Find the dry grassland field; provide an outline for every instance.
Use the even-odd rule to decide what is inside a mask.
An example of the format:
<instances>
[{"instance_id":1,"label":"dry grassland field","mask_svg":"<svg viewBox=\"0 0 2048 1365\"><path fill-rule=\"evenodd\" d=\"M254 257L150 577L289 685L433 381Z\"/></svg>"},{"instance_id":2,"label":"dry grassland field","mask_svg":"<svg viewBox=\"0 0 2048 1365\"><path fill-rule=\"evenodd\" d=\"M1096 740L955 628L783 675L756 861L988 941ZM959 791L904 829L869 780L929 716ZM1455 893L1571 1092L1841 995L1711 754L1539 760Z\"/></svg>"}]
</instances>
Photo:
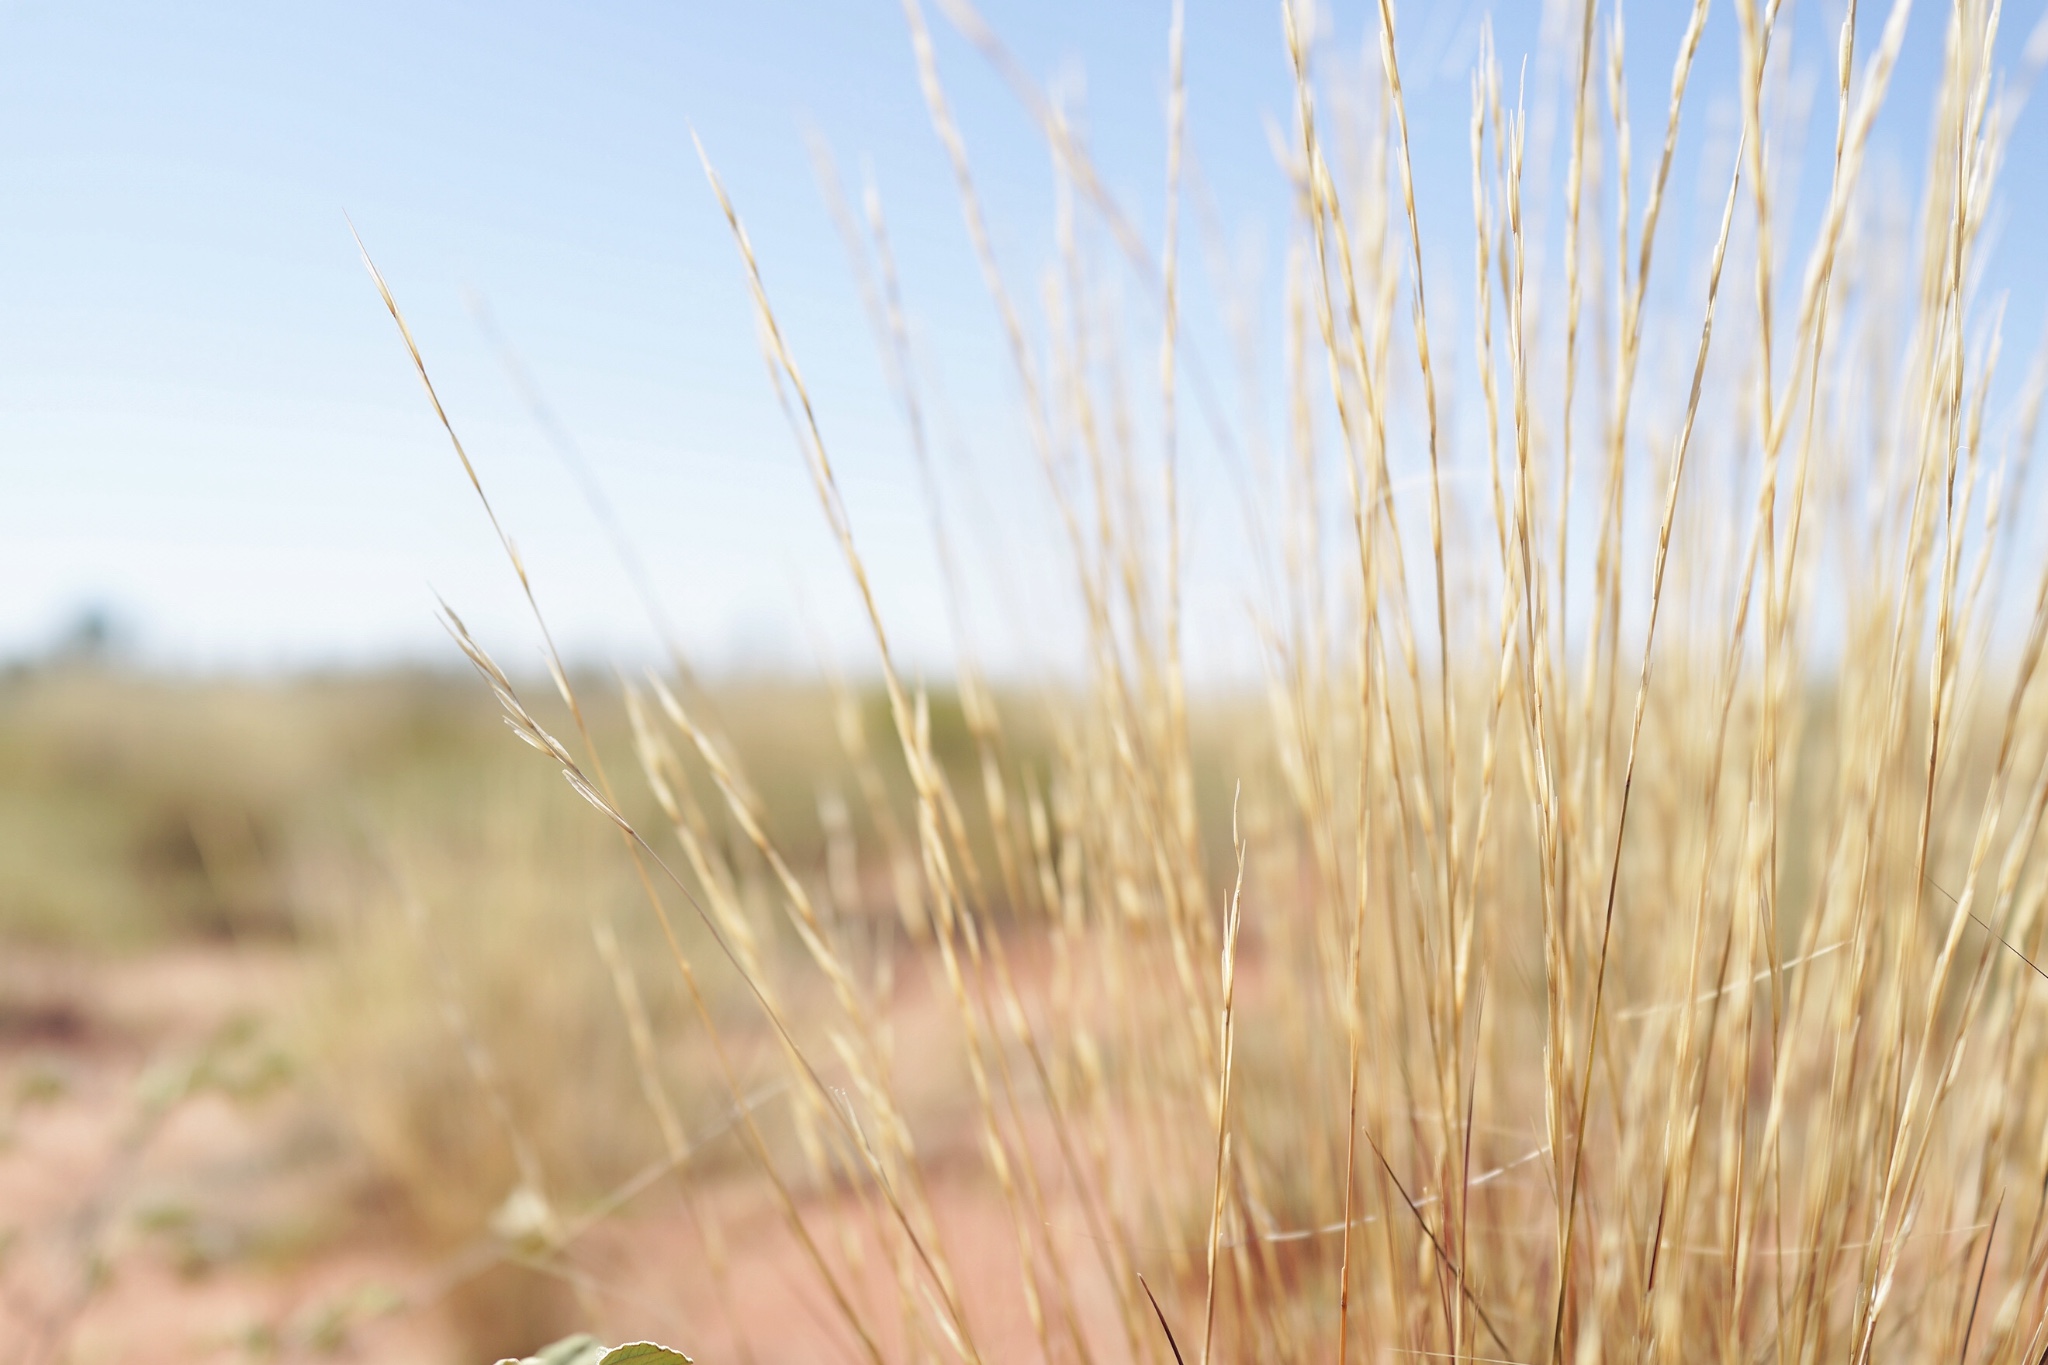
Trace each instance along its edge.
<instances>
[{"instance_id":1,"label":"dry grassland field","mask_svg":"<svg viewBox=\"0 0 2048 1365\"><path fill-rule=\"evenodd\" d=\"M1553 4L1549 102L1477 17L1463 104L1410 105L1406 37L1427 6L1277 7L1265 60L1287 80L1264 136L1284 176L1283 237L1249 291L1241 357L1182 315L1213 213L1184 126L1204 94L1182 65L1203 7L1160 6L1149 66L1164 154L1140 212L1093 158L1101 137L959 0L867 17L899 30L953 201L909 229L871 188L823 185L871 319L884 378L946 613L978 619L943 669L907 651L816 380L843 358L791 326L776 260L709 138L694 151L731 248L701 267L743 284L786 431L771 457L804 475L788 532L828 546L860 652L845 668L709 668L651 612L652 669L573 652L510 514L374 239L362 288L467 507L524 625L507 647L449 607L437 666L211 675L80 649L19 661L0 680L0 1362L520 1361L571 1335L668 1347L636 1356L571 1342L546 1361L1214 1363L2048 1361L2048 686L2048 542L2032 474L2044 381L2039 318L2007 311L1993 241L2039 234L2003 211L2005 187L2048 166L2011 134L2047 48L2016 4L1670 3L1652 44L1628 4ZM1008 628L974 587L983 528L946 499L938 382L907 302L921 264L898 238L964 233L1002 365L1000 422L1048 515L1017 594L1066 624L1043 666L990 663L968 642ZM1036 268L1017 268L949 93L968 70L1012 83L1057 202ZM1911 149L1903 175L1874 171L1885 129ZM1191 532L1195 483L1234 494ZM1461 164L1418 165L1451 125Z\"/></svg>"}]
</instances>

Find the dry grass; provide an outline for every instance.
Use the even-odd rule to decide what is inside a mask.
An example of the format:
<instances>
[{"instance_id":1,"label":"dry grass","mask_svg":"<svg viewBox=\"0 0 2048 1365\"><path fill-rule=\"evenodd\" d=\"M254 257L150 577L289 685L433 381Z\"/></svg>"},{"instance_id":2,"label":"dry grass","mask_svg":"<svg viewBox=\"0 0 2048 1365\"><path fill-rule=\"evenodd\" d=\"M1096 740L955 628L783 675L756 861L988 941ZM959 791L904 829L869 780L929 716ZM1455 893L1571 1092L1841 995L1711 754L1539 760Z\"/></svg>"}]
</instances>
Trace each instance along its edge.
<instances>
[{"instance_id":1,"label":"dry grass","mask_svg":"<svg viewBox=\"0 0 2048 1365\"><path fill-rule=\"evenodd\" d=\"M609 820L599 939L632 914L640 935L570 996L613 996L651 1133L700 1192L731 1183L696 1166L685 1123L731 1107L732 1147L825 1319L815 1347L862 1359L1168 1359L1242 1359L2038 1359L2047 1340L2048 1166L2039 830L2048 784L2038 673L2048 593L2018 502L2037 391L1994 413L1998 320L1976 279L2010 104L1989 63L1999 11L1967 0L1952 10L1921 211L1898 242L1882 237L1864 169L1905 13L1842 30L1827 212L1797 240L1772 157L1777 6L1738 0L1739 71L1693 71L1704 2L1677 52L1630 58L1673 92L1652 181L1597 183L1628 144L1620 22L1589 4L1574 11L1570 129L1559 186L1527 183L1527 126L1489 55L1472 84L1476 344L1460 367L1432 331L1417 218L1393 4L1379 4L1380 116L1348 129L1363 176L1337 169L1310 16L1284 9L1297 90L1289 158L1300 213L1285 306L1291 451L1274 465L1263 706L1199 699L1182 672L1176 368L1193 357L1178 324L1175 226L1156 256L1109 194L1057 109L1027 87L1079 212L1096 216L1122 260L1094 261L1064 232L1047 337L1035 338L997 261L920 8L906 4L924 89L1010 346L1030 435L1072 549L1087 676L999 707L970 657L957 671L962 732L941 761L931 698L897 670L818 413L736 209L708 165L755 299L769 369L871 625L886 711L840 733L844 813L774 819L723 720L692 691L650 680L627 694L649 809L593 737L579 692L556 666L562 725L537 715L450 617L517 729ZM606 1177L560 1168L548 1130L581 1121L559 1063L536 1055L531 1077L472 1066L494 1109L502 1184L528 1191L535 1263L576 1267L559 1187ZM1733 81L1743 124L1710 254L1668 264L1656 237L1692 83ZM1148 399L1106 379L1095 289L1118 269L1160 304L1165 449L1103 415ZM877 197L844 217L921 459L921 405ZM940 1195L970 1179L1002 1226L1012 1278L965 1273ZM458 962L556 952L511 914L434 950ZM1452 405L1484 428L1478 496L1445 477ZM1562 192L1563 259L1532 241L1530 200ZM548 995L527 1007L583 1057L582 1013ZM1171 48L1169 203L1178 192L1180 15ZM960 0L947 12L1015 80L1015 66ZM561 873L514 858L478 875L531 887ZM1652 272L1686 279L1670 316L1648 316ZM987 1335L1020 1310L1033 1344ZM1415 470L1428 482L1421 507L1392 493ZM787 1102L769 1113L752 1096L777 1076ZM700 1089L678 1099L677 1049Z\"/></svg>"}]
</instances>

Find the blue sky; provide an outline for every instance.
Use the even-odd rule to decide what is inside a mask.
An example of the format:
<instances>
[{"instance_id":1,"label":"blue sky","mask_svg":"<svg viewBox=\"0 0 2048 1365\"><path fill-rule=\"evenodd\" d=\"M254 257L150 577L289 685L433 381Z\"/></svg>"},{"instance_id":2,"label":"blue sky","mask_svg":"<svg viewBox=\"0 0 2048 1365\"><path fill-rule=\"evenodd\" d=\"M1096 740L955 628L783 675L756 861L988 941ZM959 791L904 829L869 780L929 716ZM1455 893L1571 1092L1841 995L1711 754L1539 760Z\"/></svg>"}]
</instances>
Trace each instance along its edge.
<instances>
[{"instance_id":1,"label":"blue sky","mask_svg":"<svg viewBox=\"0 0 2048 1365\"><path fill-rule=\"evenodd\" d=\"M0 2L0 657L35 649L89 603L113 609L149 660L180 668L268 668L452 657L432 615L436 591L514 657L529 641L513 585L355 253L346 213L392 284L562 637L583 657L633 660L649 653L650 628L575 485L533 423L467 301L483 300L610 492L688 649L711 667L805 662L815 649L858 658L860 624L758 354L742 274L690 146L694 127L735 195L822 413L894 627L914 657L943 658L946 637L914 474L844 257L816 189L805 133L822 137L850 180L870 167L889 213L922 355L944 390L941 455L971 541L1035 598L1049 566L1030 516L1014 389L920 93L901 11L890 1L567 5L203 0L177 7L102 0ZM1189 142L1229 243L1274 296L1288 208L1264 126L1291 118L1277 5L1191 0L1188 19ZM987 4L984 13L1036 76L1076 88L1095 155L1142 229L1156 241L1161 220L1166 4ZM1482 5L1402 6L1404 60L1430 253L1432 303L1456 326L1470 268L1467 84ZM1015 285L1026 293L1051 254L1050 173L1043 141L982 60L935 16L942 62ZM2008 354L2026 354L2043 325L2044 116L2029 108L2015 138L1989 285L2009 292ZM1704 243L1709 165L1733 128L1734 15L1717 2L1685 132L1667 260L1688 263ZM1637 156L1652 155L1683 6L1638 0L1626 6ZM1910 179L1939 56L1942 6L1920 4L1879 147ZM1794 64L1824 84L1840 0L1787 0ZM1233 535L1229 481L1214 471L1189 476L1196 539ZM1510 78L1542 27L1538 4L1496 3L1493 17ZM1363 63L1368 7L1334 5L1328 64ZM1190 218L1191 324L1221 364L1223 347ZM2008 5L2006 55L2016 61L2041 7ZM1874 43L1883 6L1865 4L1863 45ZM1555 71L1531 62L1532 108Z\"/></svg>"}]
</instances>

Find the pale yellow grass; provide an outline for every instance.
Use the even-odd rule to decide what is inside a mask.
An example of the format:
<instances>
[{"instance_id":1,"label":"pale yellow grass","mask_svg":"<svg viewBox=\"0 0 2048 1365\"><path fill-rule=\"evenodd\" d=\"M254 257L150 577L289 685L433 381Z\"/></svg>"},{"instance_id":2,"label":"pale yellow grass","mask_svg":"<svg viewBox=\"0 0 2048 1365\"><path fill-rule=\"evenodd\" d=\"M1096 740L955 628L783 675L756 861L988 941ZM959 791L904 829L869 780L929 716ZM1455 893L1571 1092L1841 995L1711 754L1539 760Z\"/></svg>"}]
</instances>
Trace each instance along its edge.
<instances>
[{"instance_id":1,"label":"pale yellow grass","mask_svg":"<svg viewBox=\"0 0 2048 1365\"><path fill-rule=\"evenodd\" d=\"M2013 97L1991 65L2000 10L1967 0L1950 10L1920 213L1901 241L1879 236L1866 169L1907 11L1840 29L1826 211L1796 242L1774 153L1780 7L1737 0L1738 71L1694 72L1704 1L1672 54L1635 54L1672 93L1644 209L1595 180L1629 147L1622 23L1587 3L1573 10L1562 260L1534 243L1527 118L1487 48L1470 108L1477 352L1454 378L1425 301L1425 239L1460 225L1418 219L1394 4L1381 0L1362 180L1335 165L1313 15L1286 4L1296 248L1284 289L1291 452L1268 473L1284 510L1262 533L1284 569L1263 614L1264 712L1198 698L1184 673L1178 370L1205 393L1179 313L1175 212L1157 255L1114 201L1077 135L964 3L945 7L1042 119L1066 199L1042 338L1002 272L920 5L905 4L921 83L1014 364L1026 430L1072 553L1086 679L999 706L971 656L958 663L964 761L935 755L930 696L899 669L819 413L735 205L704 157L751 292L770 373L871 631L887 713L839 735L864 832L829 814L837 857L795 858L702 698L657 678L630 685L631 717L659 812L633 813L591 746L575 687L556 661L569 743L554 737L451 615L453 629L519 730L616 829L617 856L667 945L658 961L604 957L652 1123L689 1171L637 972L682 982L694 1040L841 1353L860 1359L1279 1359L2035 1361L2048 1341L2048 1100L2038 831L2048 794L2039 671L2048 587L2016 502L2039 394L1993 403L1999 317L1974 286ZM1654 250L1692 84L1733 85L1742 129L1700 258L1669 265ZM843 216L921 461L923 404L877 195ZM1109 269L1133 275L1159 329L1162 389L1113 390L1096 292ZM937 1158L970 1165L1013 1251L1011 1278L965 1277L936 1192ZM941 1142L917 1084L936 1048L963 1077L966 1131ZM1443 478L1451 404L1484 415L1482 496ZM517 1158L542 1261L567 1244L538 1156ZM789 1103L757 1117L737 1051L766 1041ZM1169 206L1179 197L1182 15L1168 40ZM913 1039L891 1027L914 984L948 1009ZM1163 449L1112 414L1164 394ZM744 983L751 1020L707 999L704 973ZM1649 317L1653 266L1684 279L1669 316ZM1098 217L1121 260L1091 259L1072 218ZM985 1338L988 1323L1021 1305L1027 1340ZM1878 255L1903 252L1914 274L1886 293ZM1051 737L1036 761L1010 743L1019 722ZM1229 782L1198 781L1200 751L1227 756ZM1420 507L1394 496L1403 471L1427 479ZM765 871L762 895L740 895L739 862ZM506 1151L538 1150L506 1122Z\"/></svg>"}]
</instances>

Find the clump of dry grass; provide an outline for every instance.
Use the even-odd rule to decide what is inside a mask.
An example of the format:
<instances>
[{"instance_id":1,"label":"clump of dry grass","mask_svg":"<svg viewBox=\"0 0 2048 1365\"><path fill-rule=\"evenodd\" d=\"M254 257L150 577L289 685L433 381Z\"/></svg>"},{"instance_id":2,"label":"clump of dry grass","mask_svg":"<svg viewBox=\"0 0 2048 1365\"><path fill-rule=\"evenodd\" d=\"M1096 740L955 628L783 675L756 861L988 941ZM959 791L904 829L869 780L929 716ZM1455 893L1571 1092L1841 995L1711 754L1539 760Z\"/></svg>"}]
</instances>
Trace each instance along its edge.
<instances>
[{"instance_id":1,"label":"clump of dry grass","mask_svg":"<svg viewBox=\"0 0 2048 1365\"><path fill-rule=\"evenodd\" d=\"M1379 3L1379 117L1357 128L1364 178L1336 170L1310 14L1282 8L1297 94L1288 157L1300 214L1286 293L1290 458L1274 462L1276 593L1262 617L1266 724L1201 700L1184 676L1175 371L1191 359L1178 320L1174 216L1159 254L1133 230L1057 109L1025 84L1077 213L1094 214L1160 311L1164 450L1119 424L1090 291L1103 270L1064 231L1049 336L1034 339L998 263L919 5L906 3L923 86L1014 361L1029 434L1072 547L1087 676L1040 699L1048 758L1023 762L972 658L957 673L970 761L937 760L929 695L898 670L818 414L736 209L708 165L753 294L771 375L872 629L889 724L842 732L864 832L837 815L826 868L793 858L701 698L653 679L628 689L639 757L659 811L632 813L590 744L574 687L554 670L571 722L558 740L454 622L513 722L615 829L753 1171L828 1320L815 1340L854 1358L1008 1358L988 1324L1017 1313L1046 1360L1161 1359L1176 1357L1513 1359L2037 1359L2047 1338L2048 1213L2039 831L2048 779L2037 671L2048 626L2048 582L2020 512L2038 386L1993 420L1999 321L1974 284L2011 107L1991 63L1999 9L1966 0L1951 9L1920 215L1902 242L1878 238L1865 169L1907 13L1840 30L1827 211L1796 241L1771 149L1778 7L1737 2L1742 133L1712 242L1671 316L1649 316L1666 197L1694 71L1704 0L1669 64L1670 108L1649 186L1630 183L1622 24L1589 2L1576 8L1562 186L1528 183L1528 124L1488 51L1472 82L1475 350L1460 368L1432 330L1416 206L1394 5ZM878 200L846 219L919 452L921 408ZM941 1197L967 1179L1003 1226L1011 1278L968 1272ZM1483 424L1479 497L1444 476L1453 403ZM1202 744L1228 755L1242 789L1226 845L1217 842ZM1553 262L1529 229L1532 196L1563 190L1565 254ZM918 1086L937 1065L964 1079L948 1133ZM746 1100L760 1066L785 1078L787 1111L756 1117ZM1170 163L1179 164L1181 17L1170 36ZM951 1022L900 1034L891 1023L920 990ZM957 26L1023 82L965 0L950 0ZM845 906L878 896L902 932L879 936ZM710 1003L711 977L743 984L751 1021ZM1407 470L1427 482L1420 510L1393 492ZM658 1129L661 1079L637 1049ZM735 858L766 873L742 895ZM879 777L885 747L908 789ZM1880 256L1914 267L1888 285Z\"/></svg>"}]
</instances>

